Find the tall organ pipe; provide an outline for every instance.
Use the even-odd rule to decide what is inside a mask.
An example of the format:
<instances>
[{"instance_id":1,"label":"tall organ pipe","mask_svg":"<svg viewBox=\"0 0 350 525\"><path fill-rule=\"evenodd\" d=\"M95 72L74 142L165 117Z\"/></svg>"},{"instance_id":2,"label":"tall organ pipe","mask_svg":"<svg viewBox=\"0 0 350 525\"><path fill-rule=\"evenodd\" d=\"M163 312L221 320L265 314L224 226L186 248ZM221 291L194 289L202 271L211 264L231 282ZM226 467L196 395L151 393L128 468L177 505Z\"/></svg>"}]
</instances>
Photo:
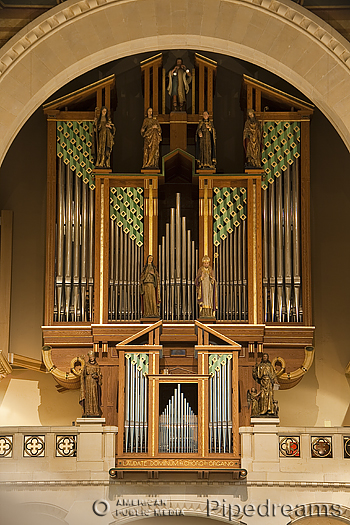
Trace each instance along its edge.
<instances>
[{"instance_id":1,"label":"tall organ pipe","mask_svg":"<svg viewBox=\"0 0 350 525\"><path fill-rule=\"evenodd\" d=\"M302 322L301 276L300 257L300 194L299 163L296 159L293 164L287 168L273 184L269 184L269 188L263 192L263 274L264 314L265 322Z\"/></svg>"},{"instance_id":2,"label":"tall organ pipe","mask_svg":"<svg viewBox=\"0 0 350 525\"><path fill-rule=\"evenodd\" d=\"M58 208L57 223L57 252L56 275L56 286L57 308L57 320L59 323L62 319L63 289L64 256L64 227L65 219L64 221L65 211L65 166L60 159L58 166L58 203L57 210Z\"/></svg>"},{"instance_id":3,"label":"tall organ pipe","mask_svg":"<svg viewBox=\"0 0 350 525\"><path fill-rule=\"evenodd\" d=\"M172 320L180 320L193 319L195 315L194 304L195 298L194 287L195 273L197 266L195 259L195 248L194 241L191 240L191 234L190 230L186 230L186 217L181 217L181 210L180 193L176 194L176 207L170 209L170 222L165 224L165 236L163 236L158 249L159 255L159 268L162 291L161 314L163 319Z\"/></svg>"}]
</instances>

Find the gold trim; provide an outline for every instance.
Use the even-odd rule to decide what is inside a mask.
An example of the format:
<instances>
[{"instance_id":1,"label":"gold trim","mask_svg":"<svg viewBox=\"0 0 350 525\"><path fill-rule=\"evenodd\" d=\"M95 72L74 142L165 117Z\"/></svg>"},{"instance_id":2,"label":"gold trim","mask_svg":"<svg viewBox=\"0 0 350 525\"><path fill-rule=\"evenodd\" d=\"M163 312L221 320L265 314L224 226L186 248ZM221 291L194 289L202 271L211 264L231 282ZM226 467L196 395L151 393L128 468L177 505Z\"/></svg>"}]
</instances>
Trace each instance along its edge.
<instances>
[{"instance_id":1,"label":"gold trim","mask_svg":"<svg viewBox=\"0 0 350 525\"><path fill-rule=\"evenodd\" d=\"M223 460L225 459L177 459L118 459L117 463L118 467L135 468L174 468L178 467L182 469L195 469L199 468L212 469L219 469L240 468L240 461L237 459Z\"/></svg>"},{"instance_id":2,"label":"gold trim","mask_svg":"<svg viewBox=\"0 0 350 525\"><path fill-rule=\"evenodd\" d=\"M153 182L151 179L149 182L149 251L149 255L153 255Z\"/></svg>"},{"instance_id":3,"label":"gold trim","mask_svg":"<svg viewBox=\"0 0 350 525\"><path fill-rule=\"evenodd\" d=\"M202 439L201 445L202 451L202 455L204 458L205 454L205 400L204 389L205 383L204 379L201 380L202 408L202 419L201 423L202 429L201 427Z\"/></svg>"},{"instance_id":4,"label":"gold trim","mask_svg":"<svg viewBox=\"0 0 350 525\"><path fill-rule=\"evenodd\" d=\"M154 378L152 381L152 448L151 452L153 457L155 456L155 398L156 384L155 386L156 381ZM154 366L155 357L153 354L153 364Z\"/></svg>"},{"instance_id":5,"label":"gold trim","mask_svg":"<svg viewBox=\"0 0 350 525\"><path fill-rule=\"evenodd\" d=\"M70 99L76 95L77 96L84 93L104 85L111 85L115 80L115 74L112 75L91 84L73 92L63 96L48 103L43 105L44 110L53 108L54 110L53 106L63 104L64 100Z\"/></svg>"},{"instance_id":6,"label":"gold trim","mask_svg":"<svg viewBox=\"0 0 350 525\"><path fill-rule=\"evenodd\" d=\"M146 65L148 63L156 60L157 59L162 58L162 53L158 53L158 54L153 56L153 57L148 58L140 62L140 66Z\"/></svg>"},{"instance_id":7,"label":"gold trim","mask_svg":"<svg viewBox=\"0 0 350 525\"><path fill-rule=\"evenodd\" d=\"M0 380L7 376L7 375L11 374L12 370L12 368L6 357L3 352L3 350L0 350Z\"/></svg>"},{"instance_id":8,"label":"gold trim","mask_svg":"<svg viewBox=\"0 0 350 525\"><path fill-rule=\"evenodd\" d=\"M100 324L103 324L103 306L104 296L103 292L104 286L104 183L101 183L101 202L100 225L100 313L99 317L100 321Z\"/></svg>"},{"instance_id":9,"label":"gold trim","mask_svg":"<svg viewBox=\"0 0 350 525\"><path fill-rule=\"evenodd\" d=\"M275 93L287 98L291 101L293 101L297 102L308 110L309 109L313 110L315 107L314 105L280 90L260 81L248 76L248 75L243 74L243 82L252 84L252 85L261 87L272 93Z\"/></svg>"},{"instance_id":10,"label":"gold trim","mask_svg":"<svg viewBox=\"0 0 350 525\"><path fill-rule=\"evenodd\" d=\"M257 300L257 274L256 276L257 270L257 238L256 229L257 225L256 208L256 183L257 182L253 181L253 197L252 195L253 201L253 324L258 324Z\"/></svg>"},{"instance_id":11,"label":"gold trim","mask_svg":"<svg viewBox=\"0 0 350 525\"><path fill-rule=\"evenodd\" d=\"M208 255L208 185L209 184L204 181L204 255Z\"/></svg>"}]
</instances>

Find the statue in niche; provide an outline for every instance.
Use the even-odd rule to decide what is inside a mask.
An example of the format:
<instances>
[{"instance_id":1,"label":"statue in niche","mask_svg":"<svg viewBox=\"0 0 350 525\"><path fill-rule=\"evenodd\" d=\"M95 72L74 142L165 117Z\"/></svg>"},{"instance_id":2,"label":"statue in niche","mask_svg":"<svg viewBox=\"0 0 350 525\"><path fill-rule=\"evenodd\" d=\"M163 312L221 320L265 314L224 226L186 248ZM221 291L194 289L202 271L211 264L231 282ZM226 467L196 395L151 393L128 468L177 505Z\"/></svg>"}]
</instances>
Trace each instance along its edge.
<instances>
[{"instance_id":1,"label":"statue in niche","mask_svg":"<svg viewBox=\"0 0 350 525\"><path fill-rule=\"evenodd\" d=\"M95 352L92 350L88 352L88 359L81 372L80 381L80 399L79 403L83 406L83 417L101 417L101 394L102 376L100 368L95 357Z\"/></svg>"},{"instance_id":2,"label":"statue in niche","mask_svg":"<svg viewBox=\"0 0 350 525\"><path fill-rule=\"evenodd\" d=\"M247 113L247 117L244 128L243 135L243 140L246 158L246 168L261 168L261 156L262 136L262 132L261 123L256 119L254 109L248 109Z\"/></svg>"},{"instance_id":3,"label":"statue in niche","mask_svg":"<svg viewBox=\"0 0 350 525\"><path fill-rule=\"evenodd\" d=\"M274 401L274 385L278 385L276 373L274 368L269 359L269 355L264 352L260 363L256 363L253 369L253 377L256 382L260 384L261 390L259 393L259 416L265 416L276 417L276 404Z\"/></svg>"},{"instance_id":4,"label":"statue in niche","mask_svg":"<svg viewBox=\"0 0 350 525\"><path fill-rule=\"evenodd\" d=\"M171 98L172 104L172 111L186 111L186 96L189 91L189 85L192 79L191 73L189 69L183 64L182 58L177 58L174 68L169 71L168 76L168 92Z\"/></svg>"},{"instance_id":5,"label":"statue in niche","mask_svg":"<svg viewBox=\"0 0 350 525\"><path fill-rule=\"evenodd\" d=\"M160 281L158 272L153 262L153 255L148 255L148 256L140 277L140 293L142 297L142 314L144 318L159 318L160 290Z\"/></svg>"},{"instance_id":6,"label":"statue in niche","mask_svg":"<svg viewBox=\"0 0 350 525\"><path fill-rule=\"evenodd\" d=\"M95 168L101 168L110 169L110 158L113 146L114 145L115 127L110 118L107 107L103 106L100 112L99 108L95 108L95 116L93 130L93 134L92 155Z\"/></svg>"},{"instance_id":7,"label":"statue in niche","mask_svg":"<svg viewBox=\"0 0 350 525\"><path fill-rule=\"evenodd\" d=\"M199 318L214 318L217 307L217 287L215 278L210 263L210 258L206 254L202 259L202 265L199 269L195 280L195 284L197 292L197 300L199 307Z\"/></svg>"},{"instance_id":8,"label":"statue in niche","mask_svg":"<svg viewBox=\"0 0 350 525\"><path fill-rule=\"evenodd\" d=\"M153 110L150 106L147 110L147 115L144 120L142 126L141 131L141 135L144 139L143 158L143 164L142 169L159 169L159 145L162 139L162 133L161 128L159 123L155 117L153 117Z\"/></svg>"},{"instance_id":9,"label":"statue in niche","mask_svg":"<svg viewBox=\"0 0 350 525\"><path fill-rule=\"evenodd\" d=\"M208 111L204 111L202 120L199 123L196 132L196 158L199 169L215 169L216 163L216 131L214 127L213 121L209 119L209 115Z\"/></svg>"},{"instance_id":10,"label":"statue in niche","mask_svg":"<svg viewBox=\"0 0 350 525\"><path fill-rule=\"evenodd\" d=\"M250 407L251 415L251 417L256 417L260 415L260 411L259 402L260 392L258 393L256 389L257 388L252 387L250 391L248 390L247 394L248 408Z\"/></svg>"}]
</instances>

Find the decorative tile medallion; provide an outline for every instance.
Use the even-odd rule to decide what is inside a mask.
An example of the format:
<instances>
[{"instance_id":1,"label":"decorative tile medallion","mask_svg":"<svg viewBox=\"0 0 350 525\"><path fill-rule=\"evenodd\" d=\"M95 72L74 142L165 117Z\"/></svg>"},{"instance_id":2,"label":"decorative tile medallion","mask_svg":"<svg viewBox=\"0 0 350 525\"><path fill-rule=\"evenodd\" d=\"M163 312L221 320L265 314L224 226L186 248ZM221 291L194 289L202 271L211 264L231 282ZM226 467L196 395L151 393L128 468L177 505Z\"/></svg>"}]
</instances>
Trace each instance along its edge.
<instances>
[{"instance_id":1,"label":"decorative tile medallion","mask_svg":"<svg viewBox=\"0 0 350 525\"><path fill-rule=\"evenodd\" d=\"M343 436L344 452L344 457L345 459L349 459L350 457L350 436Z\"/></svg>"},{"instance_id":2,"label":"decorative tile medallion","mask_svg":"<svg viewBox=\"0 0 350 525\"><path fill-rule=\"evenodd\" d=\"M23 457L45 457L45 435L25 435L24 438L24 448Z\"/></svg>"},{"instance_id":3,"label":"decorative tile medallion","mask_svg":"<svg viewBox=\"0 0 350 525\"><path fill-rule=\"evenodd\" d=\"M76 457L77 451L77 435L56 435L56 457Z\"/></svg>"},{"instance_id":4,"label":"decorative tile medallion","mask_svg":"<svg viewBox=\"0 0 350 525\"><path fill-rule=\"evenodd\" d=\"M332 436L311 436L311 457L316 458L332 458Z\"/></svg>"},{"instance_id":5,"label":"decorative tile medallion","mask_svg":"<svg viewBox=\"0 0 350 525\"><path fill-rule=\"evenodd\" d=\"M0 436L0 458L8 457L12 457L13 447L13 436L11 435L4 435Z\"/></svg>"},{"instance_id":6,"label":"decorative tile medallion","mask_svg":"<svg viewBox=\"0 0 350 525\"><path fill-rule=\"evenodd\" d=\"M300 436L279 436L279 457L300 457Z\"/></svg>"}]
</instances>

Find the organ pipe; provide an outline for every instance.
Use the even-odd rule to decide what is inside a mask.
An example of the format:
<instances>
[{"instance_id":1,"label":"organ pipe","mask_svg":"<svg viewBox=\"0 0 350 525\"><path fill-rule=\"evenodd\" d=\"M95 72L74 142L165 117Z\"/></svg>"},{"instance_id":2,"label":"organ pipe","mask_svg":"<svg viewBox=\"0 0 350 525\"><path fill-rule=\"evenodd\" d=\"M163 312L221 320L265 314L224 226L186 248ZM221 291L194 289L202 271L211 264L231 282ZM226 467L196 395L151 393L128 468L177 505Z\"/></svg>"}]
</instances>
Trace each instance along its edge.
<instances>
[{"instance_id":1,"label":"organ pipe","mask_svg":"<svg viewBox=\"0 0 350 525\"><path fill-rule=\"evenodd\" d=\"M148 421L147 400L147 378L136 362L132 360L132 356L128 355L125 359L125 403L124 442L125 452L136 453L142 453L147 452Z\"/></svg>"},{"instance_id":2,"label":"organ pipe","mask_svg":"<svg viewBox=\"0 0 350 525\"><path fill-rule=\"evenodd\" d=\"M181 384L178 384L168 403L159 418L159 452L164 453L194 453L198 452L198 417L193 411L181 390Z\"/></svg>"},{"instance_id":3,"label":"organ pipe","mask_svg":"<svg viewBox=\"0 0 350 525\"><path fill-rule=\"evenodd\" d=\"M194 285L196 271L198 263L198 252L195 248L195 243L191 238L191 231L186 229L186 217L181 217L181 197L179 193L176 194L176 207L170 209L170 222L165 225L165 234L162 238L158 248L159 258L159 271L162 290L161 317L166 320L184 320L194 319L196 314L195 306L196 304L196 297Z\"/></svg>"},{"instance_id":4,"label":"organ pipe","mask_svg":"<svg viewBox=\"0 0 350 525\"><path fill-rule=\"evenodd\" d=\"M265 322L302 322L302 316L300 249L300 195L299 162L296 161L286 169L263 193L262 221L263 225L263 297Z\"/></svg>"},{"instance_id":5,"label":"organ pipe","mask_svg":"<svg viewBox=\"0 0 350 525\"><path fill-rule=\"evenodd\" d=\"M210 380L209 393L209 453L229 453L232 449L232 421L231 406L232 384L232 360L227 358L223 362L216 367Z\"/></svg>"},{"instance_id":6,"label":"organ pipe","mask_svg":"<svg viewBox=\"0 0 350 525\"><path fill-rule=\"evenodd\" d=\"M81 178L77 177L61 159L58 162L57 210L56 231L55 291L54 320L58 322L87 322L92 320L93 276L93 265L94 261L93 250L94 226L94 192L88 188Z\"/></svg>"},{"instance_id":7,"label":"organ pipe","mask_svg":"<svg viewBox=\"0 0 350 525\"><path fill-rule=\"evenodd\" d=\"M109 320L113 321L122 320L132 321L140 319L141 315L141 300L139 290L139 281L143 265L143 246L138 246L135 240L131 238L129 234L124 232L122 228L114 221L110 218L110 228L109 281Z\"/></svg>"},{"instance_id":8,"label":"organ pipe","mask_svg":"<svg viewBox=\"0 0 350 525\"><path fill-rule=\"evenodd\" d=\"M222 320L247 320L247 253L246 224L244 220L239 225L234 228L233 232L228 234L226 239L222 239L219 245L215 249L214 256L215 264L214 269L218 287L218 306L217 319Z\"/></svg>"}]
</instances>

